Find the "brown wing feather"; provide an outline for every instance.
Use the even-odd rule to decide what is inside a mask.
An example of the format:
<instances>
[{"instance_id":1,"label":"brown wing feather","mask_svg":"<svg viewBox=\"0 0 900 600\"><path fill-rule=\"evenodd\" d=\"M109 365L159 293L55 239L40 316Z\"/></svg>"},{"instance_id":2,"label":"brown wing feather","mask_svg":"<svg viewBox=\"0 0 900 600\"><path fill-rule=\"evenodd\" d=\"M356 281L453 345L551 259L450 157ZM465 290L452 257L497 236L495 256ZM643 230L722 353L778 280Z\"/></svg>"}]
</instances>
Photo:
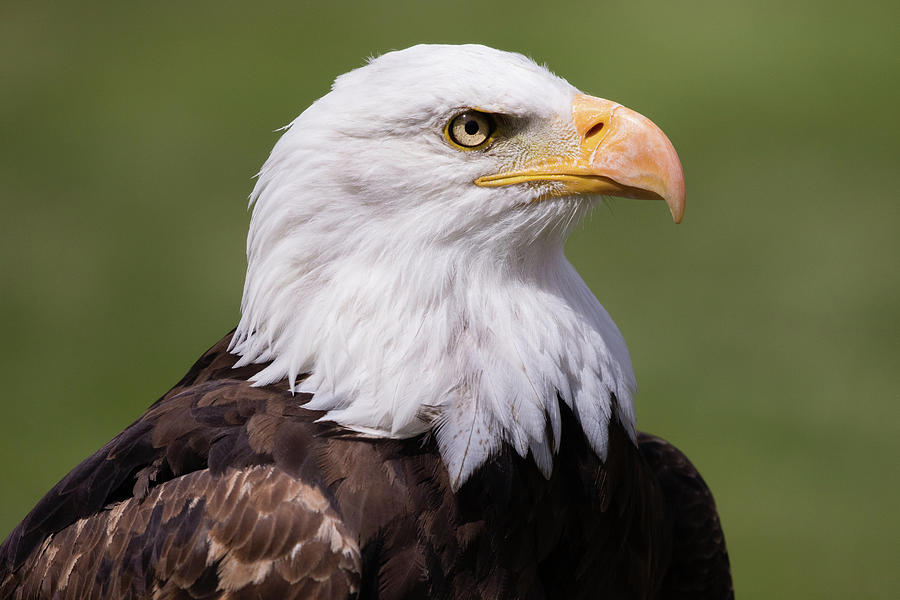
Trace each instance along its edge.
<instances>
[{"instance_id":1,"label":"brown wing feather","mask_svg":"<svg viewBox=\"0 0 900 600\"><path fill-rule=\"evenodd\" d=\"M325 496L312 437L328 428L314 423L319 414L301 409L302 400L281 387L254 388L246 381L256 368L232 369L235 358L226 352L228 337L208 351L182 380L138 420L58 482L0 546L0 598L183 597L218 597L227 591L231 596L296 597L346 598L358 588L360 567L357 543Z\"/></svg>"},{"instance_id":2,"label":"brown wing feather","mask_svg":"<svg viewBox=\"0 0 900 600\"><path fill-rule=\"evenodd\" d=\"M641 432L638 439L640 451L655 474L663 495L672 539L671 559L663 580L660 597L664 599L722 600L734 597L729 561L724 536L712 494L697 470L682 452L663 439Z\"/></svg>"},{"instance_id":3,"label":"brown wing feather","mask_svg":"<svg viewBox=\"0 0 900 600\"><path fill-rule=\"evenodd\" d=\"M166 598L218 598L226 593L242 597L287 598L347 598L359 590L360 557L356 542L321 491L269 465L229 470L216 477L207 470L195 472L154 487L145 498L121 501L47 538L36 552L32 553L18 572L18 589L10 595L15 599L54 597L83 599L141 597Z\"/></svg>"}]
</instances>

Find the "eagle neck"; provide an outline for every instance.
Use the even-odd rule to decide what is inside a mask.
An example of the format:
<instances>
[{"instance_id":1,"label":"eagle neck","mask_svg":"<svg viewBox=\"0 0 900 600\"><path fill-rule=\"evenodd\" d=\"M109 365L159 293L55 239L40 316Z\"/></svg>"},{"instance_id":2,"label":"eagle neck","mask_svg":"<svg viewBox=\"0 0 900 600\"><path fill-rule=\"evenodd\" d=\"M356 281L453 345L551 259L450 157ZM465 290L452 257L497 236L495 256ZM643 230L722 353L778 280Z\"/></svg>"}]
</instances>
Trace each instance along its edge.
<instances>
[{"instance_id":1,"label":"eagle neck","mask_svg":"<svg viewBox=\"0 0 900 600\"><path fill-rule=\"evenodd\" d=\"M431 431L435 436L455 487L461 485L471 473L507 444L523 457L530 453L542 472L549 477L561 434L560 401L572 410L594 450L604 459L612 414L634 435L632 398L635 386L628 350L615 324L565 258L561 242L534 243L515 254L500 255L447 245L411 252L407 249L355 256L291 274L286 283L258 277L255 284L270 286L269 290L248 290L255 302L245 306L231 349L242 357L238 365L271 360L253 379L259 386L287 378L295 391L313 394L306 407L327 412L324 418L373 437L407 438ZM248 287L255 280L248 269Z\"/></svg>"}]
</instances>

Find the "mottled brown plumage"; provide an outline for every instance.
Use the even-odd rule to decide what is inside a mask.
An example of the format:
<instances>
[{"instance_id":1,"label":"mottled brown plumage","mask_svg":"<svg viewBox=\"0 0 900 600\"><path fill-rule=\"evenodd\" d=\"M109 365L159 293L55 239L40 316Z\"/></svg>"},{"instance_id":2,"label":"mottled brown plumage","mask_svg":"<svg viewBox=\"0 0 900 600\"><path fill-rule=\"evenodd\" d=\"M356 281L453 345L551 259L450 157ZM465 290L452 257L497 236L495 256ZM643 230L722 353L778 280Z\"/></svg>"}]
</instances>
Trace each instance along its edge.
<instances>
[{"instance_id":1,"label":"mottled brown plumage","mask_svg":"<svg viewBox=\"0 0 900 600\"><path fill-rule=\"evenodd\" d=\"M486 464L454 494L433 439L428 435L406 440L366 439L316 419L322 415L300 407L309 397L291 394L284 383L254 388L246 380L263 365L234 369L227 336L199 360L187 375L133 424L73 470L46 495L0 547L0 598L582 598L733 598L725 543L711 494L690 462L668 442L641 433L637 448L615 422L611 428L608 460L602 463L590 449L572 415L567 415L552 477L546 481L532 462L508 449Z\"/></svg>"}]
</instances>

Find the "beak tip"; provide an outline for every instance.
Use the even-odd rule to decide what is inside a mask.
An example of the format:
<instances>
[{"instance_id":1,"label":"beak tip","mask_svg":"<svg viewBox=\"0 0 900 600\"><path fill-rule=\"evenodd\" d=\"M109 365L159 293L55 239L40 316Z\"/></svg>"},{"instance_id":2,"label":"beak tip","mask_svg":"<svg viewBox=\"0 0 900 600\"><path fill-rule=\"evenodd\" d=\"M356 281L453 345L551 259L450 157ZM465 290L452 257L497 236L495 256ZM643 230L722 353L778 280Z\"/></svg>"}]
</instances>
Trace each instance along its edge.
<instances>
[{"instance_id":1,"label":"beak tip","mask_svg":"<svg viewBox=\"0 0 900 600\"><path fill-rule=\"evenodd\" d=\"M683 218L685 207L685 198L683 193L681 195L671 198L666 199L668 205L675 224L680 224Z\"/></svg>"},{"instance_id":2,"label":"beak tip","mask_svg":"<svg viewBox=\"0 0 900 600\"><path fill-rule=\"evenodd\" d=\"M671 168L670 171L669 185L666 186L665 200L669 208L675 223L678 224L682 221L684 215L686 194L683 170L674 149L669 141L670 151L670 156L677 168Z\"/></svg>"}]
</instances>

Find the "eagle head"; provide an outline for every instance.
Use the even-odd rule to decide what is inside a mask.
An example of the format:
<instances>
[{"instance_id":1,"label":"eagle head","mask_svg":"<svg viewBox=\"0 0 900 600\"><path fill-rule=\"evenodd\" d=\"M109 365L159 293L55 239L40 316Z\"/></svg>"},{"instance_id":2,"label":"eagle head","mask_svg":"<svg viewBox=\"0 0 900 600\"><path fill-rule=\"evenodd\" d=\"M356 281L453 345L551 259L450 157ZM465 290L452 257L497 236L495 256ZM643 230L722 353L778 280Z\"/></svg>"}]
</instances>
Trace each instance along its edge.
<instances>
[{"instance_id":1,"label":"eagle head","mask_svg":"<svg viewBox=\"0 0 900 600\"><path fill-rule=\"evenodd\" d=\"M244 363L269 362L254 380L260 386L287 378L305 407L326 412L324 418L368 436L406 438L432 431L456 487L504 444L531 456L548 477L561 436L560 402L570 407L598 455L605 456L609 423L614 418L634 436L634 377L626 344L612 320L563 255L563 244L569 232L603 195L665 200L677 223L684 211L684 182L680 162L668 138L650 120L614 102L587 95L524 56L480 46L421 45L381 56L336 79L331 90L290 123L262 168L251 197L253 211L247 245L248 263L241 318L231 346Z\"/></svg>"}]
</instances>

